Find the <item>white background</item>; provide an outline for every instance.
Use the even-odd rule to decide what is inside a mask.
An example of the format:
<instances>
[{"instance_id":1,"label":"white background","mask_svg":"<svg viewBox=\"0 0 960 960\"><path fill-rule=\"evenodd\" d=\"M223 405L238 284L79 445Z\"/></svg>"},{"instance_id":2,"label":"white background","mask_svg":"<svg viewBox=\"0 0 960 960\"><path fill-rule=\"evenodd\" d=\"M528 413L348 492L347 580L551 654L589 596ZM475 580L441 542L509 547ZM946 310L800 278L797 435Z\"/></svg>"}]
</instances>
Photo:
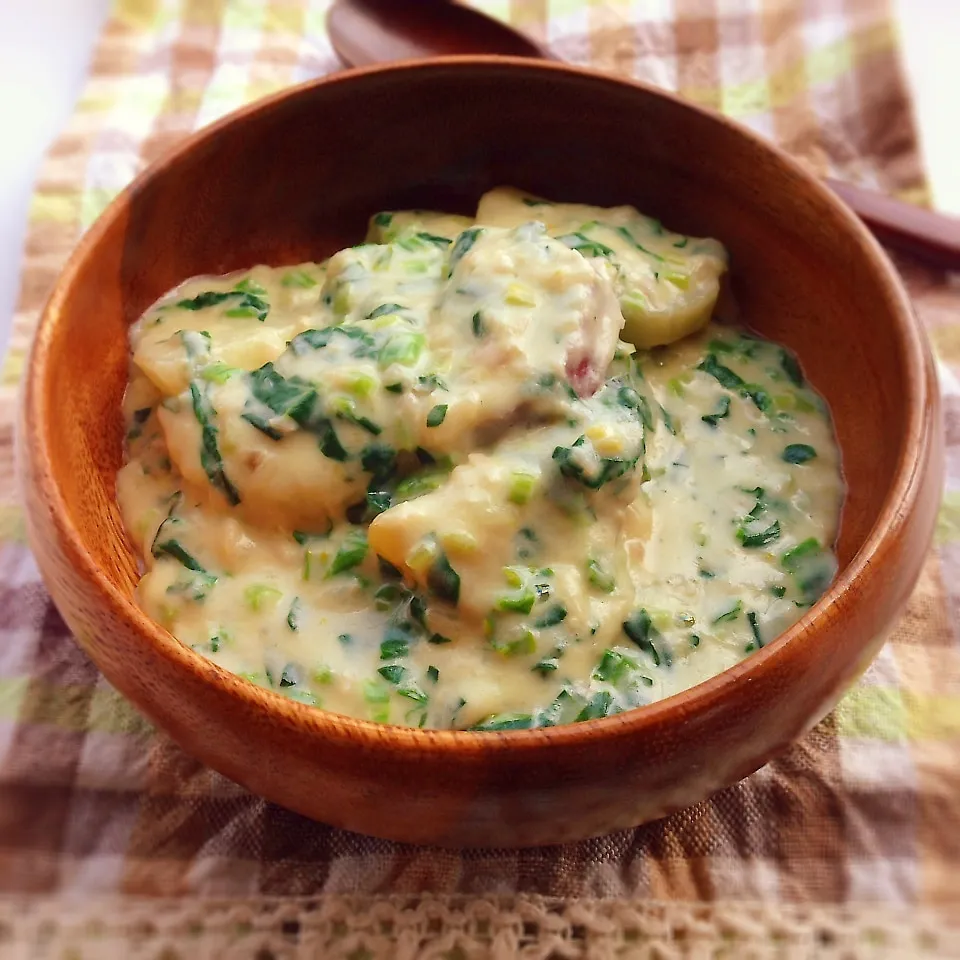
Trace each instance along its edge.
<instances>
[{"instance_id":1,"label":"white background","mask_svg":"<svg viewBox=\"0 0 960 960\"><path fill-rule=\"evenodd\" d=\"M3 145L0 149L0 354L5 348L15 298L29 197L44 151L69 116L80 93L96 38L111 0L0 0L0 128L3 132ZM913 86L923 146L936 204L943 210L960 214L960 108L956 107L960 84L960 0L896 0L910 78Z\"/></svg>"}]
</instances>

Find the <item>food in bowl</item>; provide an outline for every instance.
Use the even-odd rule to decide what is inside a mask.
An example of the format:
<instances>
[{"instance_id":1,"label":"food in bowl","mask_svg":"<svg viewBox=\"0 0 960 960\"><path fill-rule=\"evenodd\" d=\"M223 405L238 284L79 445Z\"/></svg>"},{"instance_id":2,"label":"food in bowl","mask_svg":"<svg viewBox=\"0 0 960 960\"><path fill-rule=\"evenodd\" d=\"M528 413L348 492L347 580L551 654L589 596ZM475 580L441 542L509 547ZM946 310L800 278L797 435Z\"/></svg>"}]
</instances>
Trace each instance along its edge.
<instances>
[{"instance_id":1,"label":"food in bowl","mask_svg":"<svg viewBox=\"0 0 960 960\"><path fill-rule=\"evenodd\" d=\"M116 481L123 517L146 567L136 593L143 609L187 645L249 680L327 710L386 723L435 728L516 729L595 719L662 699L731 667L796 622L832 581L843 483L829 412L788 351L735 326L714 322L727 256L718 241L677 235L630 207L601 208L555 203L502 187L483 196L475 218L420 211L383 212L372 217L366 241L324 261L188 280L154 304L131 329L132 365L125 401L128 458Z\"/></svg>"}]
</instances>

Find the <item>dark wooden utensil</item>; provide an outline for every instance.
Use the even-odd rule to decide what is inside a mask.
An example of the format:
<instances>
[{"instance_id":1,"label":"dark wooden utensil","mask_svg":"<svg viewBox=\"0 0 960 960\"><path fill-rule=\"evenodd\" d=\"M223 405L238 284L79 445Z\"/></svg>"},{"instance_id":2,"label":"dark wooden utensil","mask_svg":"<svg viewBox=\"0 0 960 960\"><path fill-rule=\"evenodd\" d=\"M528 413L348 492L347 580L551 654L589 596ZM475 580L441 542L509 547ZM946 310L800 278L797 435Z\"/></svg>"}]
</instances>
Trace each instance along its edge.
<instances>
[{"instance_id":1,"label":"dark wooden utensil","mask_svg":"<svg viewBox=\"0 0 960 960\"><path fill-rule=\"evenodd\" d=\"M388 61L473 53L486 53L556 59L545 48L502 22L450 0L419 0L415 3L403 3L396 0L335 0L328 12L328 30L335 52L349 66L361 66ZM827 177L826 185L848 205L883 244L914 256L932 266L948 269L960 269L960 220L919 207Z\"/></svg>"}]
</instances>

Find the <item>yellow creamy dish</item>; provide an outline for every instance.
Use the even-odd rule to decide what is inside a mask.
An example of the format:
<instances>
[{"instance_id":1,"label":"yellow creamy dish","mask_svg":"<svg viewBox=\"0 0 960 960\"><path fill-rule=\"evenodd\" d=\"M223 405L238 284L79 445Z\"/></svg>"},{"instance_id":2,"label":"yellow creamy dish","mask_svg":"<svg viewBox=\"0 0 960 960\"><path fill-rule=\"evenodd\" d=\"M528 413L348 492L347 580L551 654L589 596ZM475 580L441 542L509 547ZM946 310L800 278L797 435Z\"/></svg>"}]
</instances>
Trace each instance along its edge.
<instances>
[{"instance_id":1,"label":"yellow creamy dish","mask_svg":"<svg viewBox=\"0 0 960 960\"><path fill-rule=\"evenodd\" d=\"M122 514L146 568L136 594L143 609L188 646L253 682L327 710L398 725L491 730L559 724L605 716L669 696L733 666L793 624L827 587L836 571L833 544L843 495L839 456L827 410L789 352L750 333L712 320L727 256L719 242L674 234L635 210L552 203L507 188L483 196L475 219L419 210L374 215L366 241L323 262L190 279L150 308L131 330L132 366L126 397L127 459L116 480Z\"/></svg>"}]
</instances>

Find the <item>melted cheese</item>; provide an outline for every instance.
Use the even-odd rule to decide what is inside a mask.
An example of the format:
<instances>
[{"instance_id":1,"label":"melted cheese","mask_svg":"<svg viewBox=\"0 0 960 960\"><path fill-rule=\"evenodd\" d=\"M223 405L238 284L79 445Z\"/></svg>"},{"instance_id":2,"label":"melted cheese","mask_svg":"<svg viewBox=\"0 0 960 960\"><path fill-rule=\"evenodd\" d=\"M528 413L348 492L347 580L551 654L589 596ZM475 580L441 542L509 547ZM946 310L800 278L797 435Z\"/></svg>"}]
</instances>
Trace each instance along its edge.
<instances>
[{"instance_id":1,"label":"melted cheese","mask_svg":"<svg viewBox=\"0 0 960 960\"><path fill-rule=\"evenodd\" d=\"M328 710L403 725L498 729L570 722L630 709L682 690L735 664L798 619L834 576L833 542L844 488L828 413L789 354L744 332L707 323L726 261L719 243L672 235L631 208L600 209L541 201L505 189L484 196L476 220L416 210L374 216L366 242L315 264L192 279L151 307L131 331L131 378L124 403L128 458L117 479L121 510L146 569L136 594L144 609L189 646L250 680Z\"/></svg>"}]
</instances>

